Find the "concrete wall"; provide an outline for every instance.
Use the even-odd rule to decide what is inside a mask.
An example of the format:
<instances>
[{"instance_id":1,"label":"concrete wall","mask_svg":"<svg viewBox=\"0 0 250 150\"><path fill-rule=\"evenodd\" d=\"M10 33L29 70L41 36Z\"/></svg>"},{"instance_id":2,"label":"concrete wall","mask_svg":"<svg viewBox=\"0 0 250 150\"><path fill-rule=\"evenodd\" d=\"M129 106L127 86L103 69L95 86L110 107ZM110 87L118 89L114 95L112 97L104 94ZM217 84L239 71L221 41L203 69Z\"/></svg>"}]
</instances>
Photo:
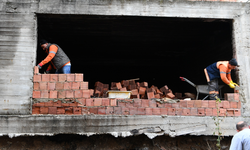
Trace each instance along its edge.
<instances>
[{"instance_id":1,"label":"concrete wall","mask_svg":"<svg viewBox=\"0 0 250 150\"><path fill-rule=\"evenodd\" d=\"M197 131L191 134L201 135L199 134L211 135L214 129L212 118L200 117L167 117L167 119L160 119L161 115L153 124L146 122L154 120L155 116L150 119L147 117L135 117L117 120L116 116L101 117L97 116L83 117L79 117L76 124L70 124L75 117L69 116L58 117L54 116L46 117L29 116L31 107L33 67L36 63L36 45L37 41L36 20L35 13L48 14L81 14L104 15L123 15L140 16L183 17L187 18L234 19L233 28L234 39L233 39L235 55L240 65L239 78L240 86L244 89L240 91L243 109L242 112L243 116L250 116L250 99L249 68L250 62L248 37L250 37L249 10L249 3L211 2L191 2L178 0L172 1L166 1L158 0L154 1L136 0L57 0L20 0L0 0L0 53L0 114L4 115L11 114L19 115L24 114L29 115L24 117L20 116L2 116L0 131L3 134L19 133L20 134L35 134L68 133L91 134L96 132L103 133L115 132L114 134L120 133L126 135L131 129L138 129L146 127L154 127L160 124L167 123L155 131L163 129L169 134L173 125L181 129L187 124L195 121L199 122L197 127L189 128ZM227 117L222 125L226 135L231 135L235 133L234 126L229 128L228 123L233 124L243 118L235 118ZM186 134L192 132L185 130L176 135ZM95 127L91 128L82 125L88 122L90 126L95 125ZM99 121L92 123L93 118L98 118ZM114 122L119 122L124 125L120 126ZM127 122L128 121L134 126L130 126ZM111 127L108 123L114 123ZM145 125L140 125L143 121ZM198 126L202 129L197 130ZM167 122L176 122L173 124ZM71 128L77 125L77 128Z\"/></svg>"}]
</instances>

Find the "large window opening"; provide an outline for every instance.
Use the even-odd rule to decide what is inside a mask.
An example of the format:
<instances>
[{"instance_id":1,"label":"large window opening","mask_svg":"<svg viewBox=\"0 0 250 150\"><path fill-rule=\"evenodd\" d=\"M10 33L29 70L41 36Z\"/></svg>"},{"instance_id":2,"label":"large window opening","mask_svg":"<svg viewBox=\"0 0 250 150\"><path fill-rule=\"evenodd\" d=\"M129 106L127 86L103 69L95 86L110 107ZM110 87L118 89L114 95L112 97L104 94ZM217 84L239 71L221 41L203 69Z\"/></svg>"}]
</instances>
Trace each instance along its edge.
<instances>
[{"instance_id":1,"label":"large window opening","mask_svg":"<svg viewBox=\"0 0 250 150\"><path fill-rule=\"evenodd\" d=\"M214 62L222 60L229 60L233 57L232 42L232 20L218 19L202 19L180 18L154 17L118 16L80 15L58 15L38 14L38 39L44 38L51 43L55 43L59 45L71 59L72 67L72 73L84 73L84 80L89 82L89 88L94 88L95 82L99 81L106 84L113 82L118 82L125 80L139 78L138 82L148 81L149 86L153 85L159 88L166 85L174 92L178 92L183 93L187 92L196 93L196 89L189 84L180 80L180 76L185 77L197 85L205 85L207 84L203 69ZM37 57L37 64L47 56L38 44ZM234 92L220 80L220 85L225 85L222 89L222 94ZM236 81L234 71L232 75L234 81ZM45 67L39 72L42 72L47 68ZM201 99L206 95L200 95Z\"/></svg>"}]
</instances>

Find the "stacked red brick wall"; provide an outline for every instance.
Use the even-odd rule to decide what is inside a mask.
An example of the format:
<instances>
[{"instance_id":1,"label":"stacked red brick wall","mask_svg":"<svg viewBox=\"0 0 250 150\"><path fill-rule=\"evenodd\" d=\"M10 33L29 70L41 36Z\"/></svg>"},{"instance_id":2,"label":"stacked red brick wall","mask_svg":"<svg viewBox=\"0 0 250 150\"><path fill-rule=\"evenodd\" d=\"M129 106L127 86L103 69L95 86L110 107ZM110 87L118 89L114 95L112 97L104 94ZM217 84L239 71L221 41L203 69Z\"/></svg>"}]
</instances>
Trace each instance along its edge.
<instances>
[{"instance_id":1,"label":"stacked red brick wall","mask_svg":"<svg viewBox=\"0 0 250 150\"><path fill-rule=\"evenodd\" d=\"M100 98L90 98L93 94L94 90L88 89L88 82L83 82L83 74L38 74L37 68L35 66L35 72L33 80L34 82L33 99L32 114L49 114L80 115L90 114L105 115L158 115L181 116L217 116L216 101L212 100L181 100L176 103L168 103L165 101L158 99L122 99ZM228 93L224 95L227 100L222 101L219 105L219 110L220 116L240 116L241 114L240 107L241 109L241 103L239 100L239 93Z\"/></svg>"}]
</instances>

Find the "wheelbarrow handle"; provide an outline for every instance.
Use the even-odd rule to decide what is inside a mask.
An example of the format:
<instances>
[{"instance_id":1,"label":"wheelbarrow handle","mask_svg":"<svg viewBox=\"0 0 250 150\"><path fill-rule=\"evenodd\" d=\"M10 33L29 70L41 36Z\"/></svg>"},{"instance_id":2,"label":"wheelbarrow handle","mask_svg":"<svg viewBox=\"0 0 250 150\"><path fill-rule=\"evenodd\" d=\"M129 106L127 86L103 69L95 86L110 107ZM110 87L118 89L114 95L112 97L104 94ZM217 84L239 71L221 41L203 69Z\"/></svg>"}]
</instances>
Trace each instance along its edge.
<instances>
[{"instance_id":1,"label":"wheelbarrow handle","mask_svg":"<svg viewBox=\"0 0 250 150\"><path fill-rule=\"evenodd\" d=\"M188 82L189 84L195 87L197 86L194 84L194 83L187 79L183 77L180 77L181 80L184 81Z\"/></svg>"}]
</instances>

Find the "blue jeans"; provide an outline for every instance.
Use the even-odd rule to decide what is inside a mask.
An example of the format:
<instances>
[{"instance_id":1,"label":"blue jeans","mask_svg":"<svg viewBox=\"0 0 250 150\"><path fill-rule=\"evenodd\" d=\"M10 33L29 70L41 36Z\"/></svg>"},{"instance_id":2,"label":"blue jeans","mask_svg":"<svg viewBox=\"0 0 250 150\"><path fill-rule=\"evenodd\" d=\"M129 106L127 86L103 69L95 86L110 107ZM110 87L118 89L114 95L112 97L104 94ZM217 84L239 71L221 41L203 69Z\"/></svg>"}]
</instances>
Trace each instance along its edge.
<instances>
[{"instance_id":1,"label":"blue jeans","mask_svg":"<svg viewBox=\"0 0 250 150\"><path fill-rule=\"evenodd\" d=\"M63 68L59 69L56 70L55 74L70 74L71 72L71 65L65 65Z\"/></svg>"}]
</instances>

